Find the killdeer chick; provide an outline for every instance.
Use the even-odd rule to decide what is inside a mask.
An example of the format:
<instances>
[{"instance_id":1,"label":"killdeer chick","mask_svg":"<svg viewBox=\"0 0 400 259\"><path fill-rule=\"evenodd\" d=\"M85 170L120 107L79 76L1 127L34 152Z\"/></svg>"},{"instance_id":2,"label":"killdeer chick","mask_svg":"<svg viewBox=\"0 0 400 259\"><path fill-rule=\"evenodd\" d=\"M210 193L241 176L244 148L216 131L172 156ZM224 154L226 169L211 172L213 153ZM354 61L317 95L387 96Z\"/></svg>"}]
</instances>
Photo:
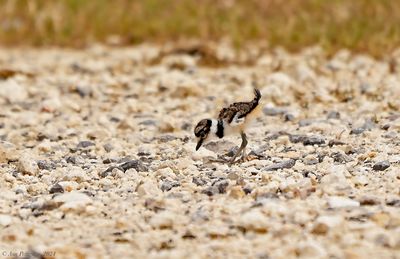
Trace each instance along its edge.
<instances>
[{"instance_id":1,"label":"killdeer chick","mask_svg":"<svg viewBox=\"0 0 400 259\"><path fill-rule=\"evenodd\" d=\"M204 119L200 121L194 129L194 133L198 140L196 147L196 152L206 140L213 137L223 138L224 136L236 133L240 133L242 140L241 146L235 154L229 161L229 164L233 164L238 155L242 152L242 160L246 160L246 154L245 149L248 143L245 131L246 127L249 125L251 120L255 117L258 104L261 98L261 94L258 89L254 89L254 94L255 96L253 100L249 102L237 102L232 104L228 107L222 109L219 114L218 119Z\"/></svg>"}]
</instances>

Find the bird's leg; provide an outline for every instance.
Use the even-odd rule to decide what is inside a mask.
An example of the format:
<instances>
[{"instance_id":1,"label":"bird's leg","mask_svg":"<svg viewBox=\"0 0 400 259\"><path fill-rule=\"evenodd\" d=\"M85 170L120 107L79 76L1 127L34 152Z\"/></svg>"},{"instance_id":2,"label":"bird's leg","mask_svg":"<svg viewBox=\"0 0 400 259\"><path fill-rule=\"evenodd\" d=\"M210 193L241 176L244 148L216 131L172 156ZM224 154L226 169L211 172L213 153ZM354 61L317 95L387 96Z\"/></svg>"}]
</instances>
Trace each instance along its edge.
<instances>
[{"instance_id":1,"label":"bird's leg","mask_svg":"<svg viewBox=\"0 0 400 259\"><path fill-rule=\"evenodd\" d=\"M241 159L242 161L246 161L247 156L246 151L246 146L244 149L243 147Z\"/></svg>"},{"instance_id":2,"label":"bird's leg","mask_svg":"<svg viewBox=\"0 0 400 259\"><path fill-rule=\"evenodd\" d=\"M241 132L242 141L241 145L239 149L236 153L231 159L229 162L229 164L233 164L236 158L241 152L245 152L245 147L246 147L248 142L246 136L247 135L243 132Z\"/></svg>"},{"instance_id":3,"label":"bird's leg","mask_svg":"<svg viewBox=\"0 0 400 259\"><path fill-rule=\"evenodd\" d=\"M242 152L242 158L241 156L242 161L245 161L247 155L246 154L246 147L248 143L246 134L243 132L241 133L242 139L242 143L243 147Z\"/></svg>"}]
</instances>

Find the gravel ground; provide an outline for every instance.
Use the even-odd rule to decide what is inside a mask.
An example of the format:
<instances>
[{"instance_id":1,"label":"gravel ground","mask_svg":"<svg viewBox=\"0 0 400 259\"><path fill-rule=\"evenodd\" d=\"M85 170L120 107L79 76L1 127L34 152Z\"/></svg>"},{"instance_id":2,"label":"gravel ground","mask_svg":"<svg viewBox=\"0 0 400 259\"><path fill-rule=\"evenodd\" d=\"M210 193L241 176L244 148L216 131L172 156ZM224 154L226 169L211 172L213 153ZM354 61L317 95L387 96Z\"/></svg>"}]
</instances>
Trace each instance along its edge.
<instances>
[{"instance_id":1,"label":"gravel ground","mask_svg":"<svg viewBox=\"0 0 400 259\"><path fill-rule=\"evenodd\" d=\"M96 46L83 50L43 49L0 49L0 251L3 256L37 258L41 256L61 258L207 258L291 258L400 258L400 65L400 51L383 61L342 51L327 59L319 48L307 49L296 55L280 50L261 55L252 48L237 54L223 45L212 47L210 52L187 50L163 51L157 47L145 45L133 48L119 49ZM252 100L254 84L262 91L262 112L247 132L249 161L231 166L212 161L219 156L230 157L240 143L240 135L210 142L195 153L193 128L200 119L216 116L221 108L234 101ZM215 67L200 66L212 60Z\"/></svg>"}]
</instances>

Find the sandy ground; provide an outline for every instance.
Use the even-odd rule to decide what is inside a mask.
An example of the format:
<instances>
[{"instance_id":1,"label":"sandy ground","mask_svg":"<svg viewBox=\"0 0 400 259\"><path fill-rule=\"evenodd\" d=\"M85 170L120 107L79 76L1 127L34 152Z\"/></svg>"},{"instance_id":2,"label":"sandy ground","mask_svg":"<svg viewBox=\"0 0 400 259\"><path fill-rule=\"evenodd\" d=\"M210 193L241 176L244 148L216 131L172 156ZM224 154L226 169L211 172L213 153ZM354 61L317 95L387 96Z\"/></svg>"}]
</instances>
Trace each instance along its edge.
<instances>
[{"instance_id":1,"label":"sandy ground","mask_svg":"<svg viewBox=\"0 0 400 259\"><path fill-rule=\"evenodd\" d=\"M313 258L400 258L400 52L382 61L344 51L328 59L318 48L307 49L296 55L279 50L259 56L252 48L238 55L228 48L219 45L213 49L213 62L224 66L206 67L198 65L208 57L200 51L172 51L160 56L160 48L144 45L133 48L115 49L97 46L81 51L53 49L0 49L0 257L55 258ZM232 102L252 100L252 86L258 87L263 95L260 115L247 131L249 161L231 166L212 161L219 156L230 157L240 143L240 136L234 136L212 141L196 152L193 128L200 119L216 116L221 108Z\"/></svg>"}]
</instances>

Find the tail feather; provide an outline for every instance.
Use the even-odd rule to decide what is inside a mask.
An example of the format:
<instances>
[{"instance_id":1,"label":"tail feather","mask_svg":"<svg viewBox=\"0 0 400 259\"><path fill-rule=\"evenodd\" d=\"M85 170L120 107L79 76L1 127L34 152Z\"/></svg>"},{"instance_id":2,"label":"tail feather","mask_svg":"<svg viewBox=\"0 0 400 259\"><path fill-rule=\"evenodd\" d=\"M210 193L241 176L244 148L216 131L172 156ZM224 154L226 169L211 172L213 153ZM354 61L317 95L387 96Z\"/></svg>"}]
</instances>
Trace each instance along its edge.
<instances>
[{"instance_id":1,"label":"tail feather","mask_svg":"<svg viewBox=\"0 0 400 259\"><path fill-rule=\"evenodd\" d=\"M253 109L254 108L258 105L260 98L261 100L261 95L260 91L256 88L254 88L254 94L255 96L253 100L251 101L253 105Z\"/></svg>"},{"instance_id":2,"label":"tail feather","mask_svg":"<svg viewBox=\"0 0 400 259\"><path fill-rule=\"evenodd\" d=\"M254 97L253 101L256 101L258 103L261 98L261 94L259 90L256 88L254 88L254 93L255 97Z\"/></svg>"}]
</instances>

